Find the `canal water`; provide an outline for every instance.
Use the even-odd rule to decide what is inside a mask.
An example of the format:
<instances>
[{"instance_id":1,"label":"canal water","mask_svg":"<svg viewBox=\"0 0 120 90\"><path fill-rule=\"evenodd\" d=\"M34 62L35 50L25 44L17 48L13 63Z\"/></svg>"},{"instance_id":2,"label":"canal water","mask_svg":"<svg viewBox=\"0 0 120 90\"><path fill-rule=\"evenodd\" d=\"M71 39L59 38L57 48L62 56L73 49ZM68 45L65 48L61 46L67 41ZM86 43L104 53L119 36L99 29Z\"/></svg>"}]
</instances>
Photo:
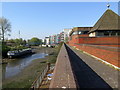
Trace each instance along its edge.
<instances>
[{"instance_id":1,"label":"canal water","mask_svg":"<svg viewBox=\"0 0 120 90\"><path fill-rule=\"evenodd\" d=\"M2 70L3 70L2 75L3 80L4 80L13 76L19 73L20 73L20 71L30 64L33 60L41 58L43 58L49 54L42 52L38 52L40 53L37 53L30 55L27 56L22 58L16 59L15 60L8 63L9 64L4 64Z\"/></svg>"}]
</instances>

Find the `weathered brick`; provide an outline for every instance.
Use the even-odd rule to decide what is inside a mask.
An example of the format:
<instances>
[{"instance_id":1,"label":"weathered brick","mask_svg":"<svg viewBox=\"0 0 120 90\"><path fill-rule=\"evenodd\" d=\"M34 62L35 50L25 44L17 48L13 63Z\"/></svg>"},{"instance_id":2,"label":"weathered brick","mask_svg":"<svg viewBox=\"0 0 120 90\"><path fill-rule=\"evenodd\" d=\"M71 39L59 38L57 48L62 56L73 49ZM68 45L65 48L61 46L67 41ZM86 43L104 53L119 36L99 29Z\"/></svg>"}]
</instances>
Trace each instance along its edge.
<instances>
[{"instance_id":1,"label":"weathered brick","mask_svg":"<svg viewBox=\"0 0 120 90\"><path fill-rule=\"evenodd\" d=\"M120 49L119 51L120 43L120 42L117 41L120 39L120 37L80 37L79 35L75 35L71 38L73 39L69 41L69 45L72 46L77 46L75 47L86 52L93 55L106 61L114 65L119 67L119 65L120 59L119 61L120 55L119 57L120 53ZM93 46L90 46L91 45Z\"/></svg>"}]
</instances>

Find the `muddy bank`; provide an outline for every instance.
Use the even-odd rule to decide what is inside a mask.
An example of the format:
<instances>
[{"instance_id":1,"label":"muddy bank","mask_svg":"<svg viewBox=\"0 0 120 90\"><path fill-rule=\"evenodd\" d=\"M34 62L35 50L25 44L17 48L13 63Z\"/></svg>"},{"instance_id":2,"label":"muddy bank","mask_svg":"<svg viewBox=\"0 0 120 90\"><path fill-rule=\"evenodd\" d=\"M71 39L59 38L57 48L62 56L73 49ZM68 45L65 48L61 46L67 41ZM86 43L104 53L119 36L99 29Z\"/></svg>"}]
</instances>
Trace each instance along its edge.
<instances>
[{"instance_id":1,"label":"muddy bank","mask_svg":"<svg viewBox=\"0 0 120 90\"><path fill-rule=\"evenodd\" d=\"M45 62L55 63L58 52L58 48L38 48L34 51L36 51L36 53L40 53L44 52L49 55L44 58L38 59L33 60L27 67L26 67L18 74L6 80L3 80L3 88L29 88L38 75L40 74L42 70L46 65L47 63Z\"/></svg>"}]
</instances>

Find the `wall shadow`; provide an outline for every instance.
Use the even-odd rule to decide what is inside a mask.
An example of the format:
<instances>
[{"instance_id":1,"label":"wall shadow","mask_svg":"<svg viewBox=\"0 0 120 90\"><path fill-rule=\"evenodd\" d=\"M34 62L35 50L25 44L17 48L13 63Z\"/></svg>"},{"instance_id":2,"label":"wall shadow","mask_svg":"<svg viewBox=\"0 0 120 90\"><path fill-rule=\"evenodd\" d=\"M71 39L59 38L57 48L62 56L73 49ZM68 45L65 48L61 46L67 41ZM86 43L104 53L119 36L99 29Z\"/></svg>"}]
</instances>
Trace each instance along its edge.
<instances>
[{"instance_id":1,"label":"wall shadow","mask_svg":"<svg viewBox=\"0 0 120 90\"><path fill-rule=\"evenodd\" d=\"M80 90L84 89L97 90L113 90L100 76L87 65L77 54L76 56L76 53L72 50L66 45L65 44L66 49L67 49L70 60L70 61L74 75L74 76L76 80L76 84L77 82L78 87Z\"/></svg>"}]
</instances>

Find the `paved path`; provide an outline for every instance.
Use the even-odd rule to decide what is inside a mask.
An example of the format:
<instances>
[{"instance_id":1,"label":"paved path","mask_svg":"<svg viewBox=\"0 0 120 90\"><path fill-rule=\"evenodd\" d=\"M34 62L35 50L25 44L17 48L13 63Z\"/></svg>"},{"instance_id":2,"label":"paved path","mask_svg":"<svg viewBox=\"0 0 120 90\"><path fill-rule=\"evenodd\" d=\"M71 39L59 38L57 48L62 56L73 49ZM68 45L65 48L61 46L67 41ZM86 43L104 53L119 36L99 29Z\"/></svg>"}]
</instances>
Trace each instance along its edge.
<instances>
[{"instance_id":1,"label":"paved path","mask_svg":"<svg viewBox=\"0 0 120 90\"><path fill-rule=\"evenodd\" d=\"M104 64L90 56L87 55L82 52L79 51L72 48L72 50L69 48L67 48L69 56L70 56L70 59L73 71L75 75L80 88L102 88L101 90L105 89L106 88L110 90L112 89L110 88L118 88L118 79L120 80L118 77L118 73L119 73L118 71Z\"/></svg>"},{"instance_id":2,"label":"paved path","mask_svg":"<svg viewBox=\"0 0 120 90\"><path fill-rule=\"evenodd\" d=\"M67 89L74 88L78 87L76 86L76 82L75 82L71 66L67 52L65 47L64 44L61 48L61 49L58 55L57 60L53 74L52 81L51 79L50 88L49 86L50 90L52 90L56 88L61 90L61 88L66 88Z\"/></svg>"}]
</instances>

